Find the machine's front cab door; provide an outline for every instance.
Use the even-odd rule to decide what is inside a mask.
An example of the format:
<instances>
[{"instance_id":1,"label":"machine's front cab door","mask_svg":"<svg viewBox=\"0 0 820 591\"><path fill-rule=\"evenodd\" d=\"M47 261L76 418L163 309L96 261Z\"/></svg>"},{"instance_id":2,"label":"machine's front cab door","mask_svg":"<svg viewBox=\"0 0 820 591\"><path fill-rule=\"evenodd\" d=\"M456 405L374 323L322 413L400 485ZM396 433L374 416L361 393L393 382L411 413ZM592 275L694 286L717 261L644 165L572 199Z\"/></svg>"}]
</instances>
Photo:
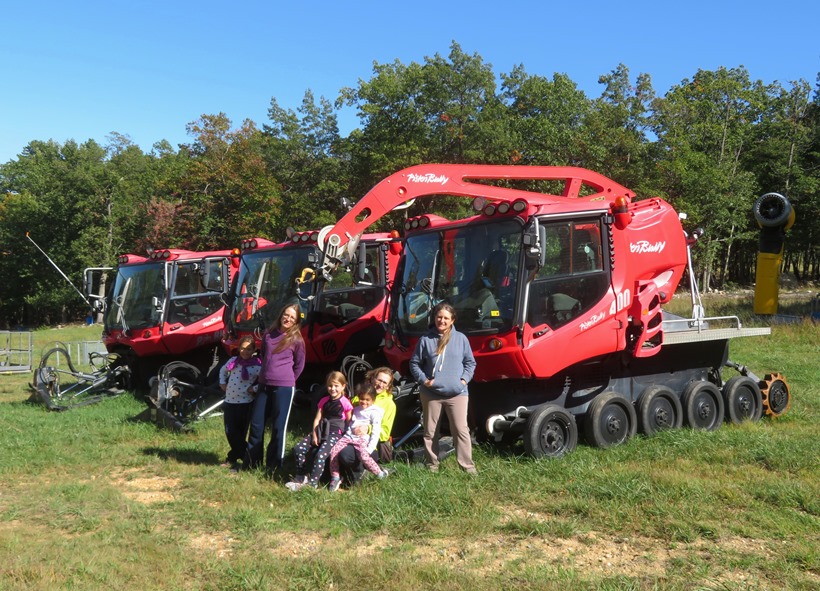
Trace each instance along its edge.
<instances>
[{"instance_id":1,"label":"machine's front cab door","mask_svg":"<svg viewBox=\"0 0 820 591\"><path fill-rule=\"evenodd\" d=\"M383 317L387 293L385 277L386 270L382 245L374 242L360 244L349 268L336 273L332 282L324 286L317 296L311 320L310 341L318 360L322 362L334 362L342 353L353 352L364 353L378 348L384 336Z\"/></svg>"},{"instance_id":2,"label":"machine's front cab door","mask_svg":"<svg viewBox=\"0 0 820 591\"><path fill-rule=\"evenodd\" d=\"M173 268L172 288L168 313L166 321L170 324L179 324L187 326L200 321L221 310L223 303L221 295L227 288L228 282L228 261L224 258L215 258L206 260L190 261L179 261Z\"/></svg>"},{"instance_id":3,"label":"machine's front cab door","mask_svg":"<svg viewBox=\"0 0 820 591\"><path fill-rule=\"evenodd\" d=\"M229 259L222 257L191 261L177 261L170 270L171 278L171 291L166 311L165 324L166 346L170 354L181 354L198 347L219 341L223 327L222 314L224 304L223 295L229 284Z\"/></svg>"},{"instance_id":4,"label":"machine's front cab door","mask_svg":"<svg viewBox=\"0 0 820 591\"><path fill-rule=\"evenodd\" d=\"M527 287L525 326L523 333L524 355L536 375L544 377L580 361L612 351L617 339L617 332L610 319L610 308L613 300L611 286L611 266L608 257L608 229L601 216L568 219L539 219L541 262Z\"/></svg>"}]
</instances>

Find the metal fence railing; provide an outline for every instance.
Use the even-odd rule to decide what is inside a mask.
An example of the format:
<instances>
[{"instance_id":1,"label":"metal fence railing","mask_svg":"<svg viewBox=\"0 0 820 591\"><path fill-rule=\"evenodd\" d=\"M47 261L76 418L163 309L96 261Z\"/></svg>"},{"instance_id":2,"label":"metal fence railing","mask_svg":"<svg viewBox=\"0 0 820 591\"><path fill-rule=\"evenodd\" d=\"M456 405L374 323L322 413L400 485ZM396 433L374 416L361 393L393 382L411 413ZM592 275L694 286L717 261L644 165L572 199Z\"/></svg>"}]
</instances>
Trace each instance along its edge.
<instances>
[{"instance_id":1,"label":"metal fence railing","mask_svg":"<svg viewBox=\"0 0 820 591\"><path fill-rule=\"evenodd\" d=\"M103 353L107 352L105 346L101 341L81 341L79 342L60 342L59 345L64 345L70 356L72 362L76 369L81 370L86 370L92 368L88 357L93 352ZM66 362L58 352L49 358L48 364L60 366ZM40 360L38 358L35 362L39 365Z\"/></svg>"},{"instance_id":2,"label":"metal fence railing","mask_svg":"<svg viewBox=\"0 0 820 591\"><path fill-rule=\"evenodd\" d=\"M31 371L32 365L32 333L29 331L0 331L0 373L9 373L26 372Z\"/></svg>"},{"instance_id":3,"label":"metal fence railing","mask_svg":"<svg viewBox=\"0 0 820 591\"><path fill-rule=\"evenodd\" d=\"M55 342L45 346L43 351L33 352L32 331L0 331L0 374L23 373L31 371L40 364L39 355L45 354L53 348L63 348L68 352L75 367L79 370L93 369L88 358L92 352L105 353L106 349L102 341ZM49 357L48 364L58 366L67 365L67 361L62 353L56 352Z\"/></svg>"}]
</instances>

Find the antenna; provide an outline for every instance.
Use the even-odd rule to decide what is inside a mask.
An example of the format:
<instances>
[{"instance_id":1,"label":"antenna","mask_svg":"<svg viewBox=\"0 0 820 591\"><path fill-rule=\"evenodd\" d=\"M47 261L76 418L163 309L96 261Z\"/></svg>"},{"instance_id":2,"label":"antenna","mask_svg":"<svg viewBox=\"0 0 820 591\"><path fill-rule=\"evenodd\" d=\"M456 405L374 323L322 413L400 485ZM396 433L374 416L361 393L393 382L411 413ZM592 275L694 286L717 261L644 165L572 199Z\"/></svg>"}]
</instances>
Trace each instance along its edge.
<instances>
[{"instance_id":1,"label":"antenna","mask_svg":"<svg viewBox=\"0 0 820 591\"><path fill-rule=\"evenodd\" d=\"M26 231L26 237L46 258L49 262L72 287L80 296L86 303L89 307L92 307L90 302L85 296L71 281L65 274L43 250L30 236L28 231Z\"/></svg>"}]
</instances>

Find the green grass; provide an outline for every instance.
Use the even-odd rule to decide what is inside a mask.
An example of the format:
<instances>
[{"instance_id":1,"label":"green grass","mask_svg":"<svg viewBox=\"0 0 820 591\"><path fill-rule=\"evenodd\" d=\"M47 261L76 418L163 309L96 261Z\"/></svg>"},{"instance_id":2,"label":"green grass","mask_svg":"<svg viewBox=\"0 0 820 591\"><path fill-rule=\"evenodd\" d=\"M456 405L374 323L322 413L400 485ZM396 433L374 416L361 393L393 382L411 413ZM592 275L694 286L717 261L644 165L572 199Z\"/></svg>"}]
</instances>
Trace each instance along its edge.
<instances>
[{"instance_id":1,"label":"green grass","mask_svg":"<svg viewBox=\"0 0 820 591\"><path fill-rule=\"evenodd\" d=\"M0 376L0 590L111 589L295 590L412 588L437 590L554 589L625 590L674 589L744 590L820 589L820 477L818 433L820 328L810 324L775 325L771 335L734 341L730 357L759 373L782 371L792 388L793 406L784 417L704 432L683 429L649 438L638 437L614 449L600 450L583 445L560 461L539 461L484 445L476 448L477 478L461 473L450 458L436 476L415 465L396 465L396 473L385 481L367 480L355 489L333 495L324 491L292 493L260 473L229 474L218 466L227 448L219 418L198 423L190 433L175 433L132 420L145 406L128 394L58 414L26 402L28 376ZM93 340L99 327L68 327L35 333L35 350L44 342Z\"/></svg>"}]
</instances>

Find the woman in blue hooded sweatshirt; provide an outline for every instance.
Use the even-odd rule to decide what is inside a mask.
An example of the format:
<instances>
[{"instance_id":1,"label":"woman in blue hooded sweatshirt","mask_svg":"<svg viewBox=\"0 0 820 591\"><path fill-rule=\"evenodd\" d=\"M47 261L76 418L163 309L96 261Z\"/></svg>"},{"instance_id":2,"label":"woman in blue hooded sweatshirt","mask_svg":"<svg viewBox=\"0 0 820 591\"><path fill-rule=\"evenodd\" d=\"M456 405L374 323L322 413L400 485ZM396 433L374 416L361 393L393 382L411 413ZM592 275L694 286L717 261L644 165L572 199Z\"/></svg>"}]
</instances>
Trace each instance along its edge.
<instances>
[{"instance_id":1,"label":"woman in blue hooded sweatshirt","mask_svg":"<svg viewBox=\"0 0 820 591\"><path fill-rule=\"evenodd\" d=\"M467 419L468 401L468 383L473 377L476 363L467 337L452 326L456 319L455 309L448 303L440 303L433 310L434 328L419 340L409 364L411 376L419 384L424 424L424 442L428 466L431 471L436 472L439 466L439 437L438 423L442 410L446 412L454 442L457 460L462 469L471 474L477 473L472 458L471 438Z\"/></svg>"}]
</instances>

